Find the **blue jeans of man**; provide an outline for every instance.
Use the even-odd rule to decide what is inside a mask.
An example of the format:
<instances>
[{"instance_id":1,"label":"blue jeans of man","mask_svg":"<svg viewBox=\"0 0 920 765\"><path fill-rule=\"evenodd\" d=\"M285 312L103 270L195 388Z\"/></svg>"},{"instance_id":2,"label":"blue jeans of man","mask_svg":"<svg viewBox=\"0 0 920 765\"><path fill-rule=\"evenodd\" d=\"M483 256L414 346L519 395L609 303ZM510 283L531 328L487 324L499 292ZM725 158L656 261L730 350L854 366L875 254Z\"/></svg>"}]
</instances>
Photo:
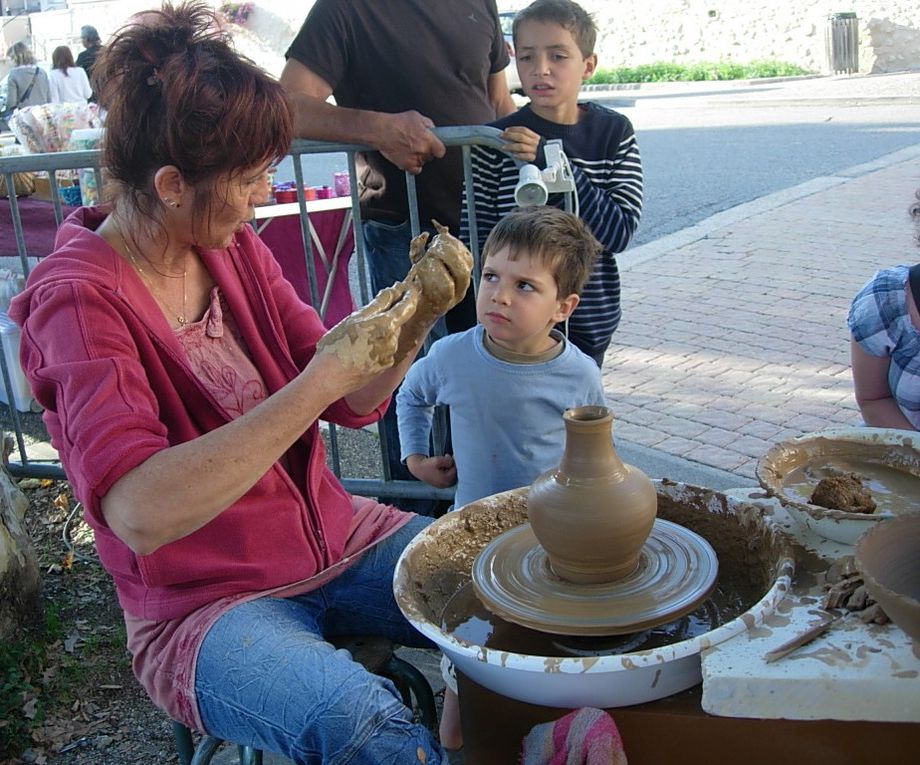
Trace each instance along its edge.
<instances>
[{"instance_id":1,"label":"blue jeans of man","mask_svg":"<svg viewBox=\"0 0 920 765\"><path fill-rule=\"evenodd\" d=\"M400 224L391 224L370 220L365 222L363 228L371 286L373 293L404 279L410 269L409 248L411 240L411 229L408 221ZM391 478L398 480L416 480L401 461L394 392L394 398L381 423L387 445L386 456ZM470 289L465 300L449 312L447 316L436 324L430 335L432 341L447 334L471 327L475 324L475 306ZM435 500L377 497L381 503L395 505L403 509L425 515L436 515L440 505ZM435 230L423 228L433 235Z\"/></svg>"},{"instance_id":2,"label":"blue jeans of man","mask_svg":"<svg viewBox=\"0 0 920 765\"><path fill-rule=\"evenodd\" d=\"M357 563L321 589L293 598L263 597L235 607L215 622L202 643L196 668L196 692L202 721L210 734L284 756L301 765L403 765L422 761L418 752L423 751L429 764L447 763L447 756L428 729L415 722L391 681L369 673L344 650L337 650L323 637L350 634L379 634L405 646L431 647L431 643L412 627L396 605L392 585L394 566L403 548L433 519L416 516L404 527L363 555Z\"/></svg>"}]
</instances>

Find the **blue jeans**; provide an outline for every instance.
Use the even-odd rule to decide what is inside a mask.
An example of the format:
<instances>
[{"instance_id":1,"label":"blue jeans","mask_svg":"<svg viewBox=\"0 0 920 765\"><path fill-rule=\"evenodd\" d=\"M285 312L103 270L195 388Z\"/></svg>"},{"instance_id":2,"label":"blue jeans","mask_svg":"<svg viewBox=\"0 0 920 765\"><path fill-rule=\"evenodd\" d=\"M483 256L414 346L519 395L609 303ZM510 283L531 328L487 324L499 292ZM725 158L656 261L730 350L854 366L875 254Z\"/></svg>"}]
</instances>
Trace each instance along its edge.
<instances>
[{"instance_id":1,"label":"blue jeans","mask_svg":"<svg viewBox=\"0 0 920 765\"><path fill-rule=\"evenodd\" d=\"M288 599L265 597L236 606L215 622L202 643L196 668L196 691L201 718L211 735L280 754L301 765L371 765L421 762L418 752L423 751L429 764L447 763L447 756L427 728L415 722L391 681L369 673L344 650L337 650L322 638L346 634L379 634L405 646L432 647L402 615L393 597L392 580L396 560L408 542L432 520L416 516L404 527L366 553L356 564L319 590Z\"/></svg>"},{"instance_id":2,"label":"blue jeans","mask_svg":"<svg viewBox=\"0 0 920 765\"><path fill-rule=\"evenodd\" d=\"M372 291L375 295L380 290L404 279L411 265L409 257L409 247L411 240L411 229L408 221L400 224L390 224L370 220L365 222L363 230ZM386 459L389 466L391 478L397 480L416 480L402 462L399 440L394 391L394 398L380 423L386 443ZM471 320L470 327L475 323L475 304L465 300L448 314L447 320L440 319L429 335L432 341L444 336L448 332L468 328L460 325ZM439 514L440 504L434 500L387 497L377 497L381 503L396 505L406 510L430 516ZM438 445L436 451L440 451L445 445ZM434 229L422 229L434 234ZM471 289L467 297L472 295Z\"/></svg>"}]
</instances>

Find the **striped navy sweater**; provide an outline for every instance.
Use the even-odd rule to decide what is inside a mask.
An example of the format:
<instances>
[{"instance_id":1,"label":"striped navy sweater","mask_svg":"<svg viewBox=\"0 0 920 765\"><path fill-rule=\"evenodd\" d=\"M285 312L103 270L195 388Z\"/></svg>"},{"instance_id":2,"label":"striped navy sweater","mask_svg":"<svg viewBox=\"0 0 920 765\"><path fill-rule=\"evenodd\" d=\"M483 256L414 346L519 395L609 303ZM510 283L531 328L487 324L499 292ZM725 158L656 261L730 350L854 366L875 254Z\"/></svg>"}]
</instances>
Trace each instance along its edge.
<instances>
[{"instance_id":1,"label":"striped navy sweater","mask_svg":"<svg viewBox=\"0 0 920 765\"><path fill-rule=\"evenodd\" d=\"M568 322L568 334L573 343L589 355L597 357L605 351L620 320L620 282L615 254L625 249L636 229L641 215L643 186L640 156L632 125L624 115L588 101L579 105L583 111L576 125L564 125L548 121L535 114L528 106L491 124L499 129L521 125L528 127L546 140L561 139L564 151L570 161L578 195L580 216L605 248L582 292L580 303ZM474 145L471 155L474 184L477 233L480 250L488 234L501 217L515 209L514 190L519 178L519 169L512 158L495 149ZM460 238L470 242L467 211L464 206ZM563 194L553 194L548 203L563 207ZM535 164L542 169L545 165L542 142Z\"/></svg>"}]
</instances>

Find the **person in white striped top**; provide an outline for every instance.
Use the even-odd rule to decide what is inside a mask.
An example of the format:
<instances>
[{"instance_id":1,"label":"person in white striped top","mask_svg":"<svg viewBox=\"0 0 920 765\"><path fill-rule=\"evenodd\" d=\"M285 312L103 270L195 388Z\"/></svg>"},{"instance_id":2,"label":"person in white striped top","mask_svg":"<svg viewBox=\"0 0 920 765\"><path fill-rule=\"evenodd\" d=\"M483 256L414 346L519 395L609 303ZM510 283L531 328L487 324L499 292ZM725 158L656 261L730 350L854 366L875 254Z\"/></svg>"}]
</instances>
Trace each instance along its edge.
<instances>
[{"instance_id":1,"label":"person in white striped top","mask_svg":"<svg viewBox=\"0 0 920 765\"><path fill-rule=\"evenodd\" d=\"M472 159L478 243L481 247L494 225L517 206L514 192L519 179L518 159L545 169L544 142L559 139L572 167L580 216L605 248L581 296L581 301L567 323L569 340L600 364L620 319L620 282L615 253L623 252L636 230L641 216L643 185L640 155L632 125L624 115L591 102L578 102L581 86L594 72L598 61L594 49L597 31L591 16L571 0L537 0L516 15L513 26L516 61L523 89L531 102L516 112L490 124L503 130L504 152L481 146L473 147ZM460 237L470 243L469 222L465 206ZM547 204L563 206L563 194L550 194Z\"/></svg>"}]
</instances>

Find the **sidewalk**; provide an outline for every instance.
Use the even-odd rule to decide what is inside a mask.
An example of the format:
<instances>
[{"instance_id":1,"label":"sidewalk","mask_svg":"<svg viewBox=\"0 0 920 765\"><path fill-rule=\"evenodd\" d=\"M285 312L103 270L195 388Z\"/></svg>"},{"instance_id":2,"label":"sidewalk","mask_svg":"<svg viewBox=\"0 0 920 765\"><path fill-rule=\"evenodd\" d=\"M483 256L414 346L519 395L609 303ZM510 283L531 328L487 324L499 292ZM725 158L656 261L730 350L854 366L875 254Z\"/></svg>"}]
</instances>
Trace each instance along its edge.
<instances>
[{"instance_id":1,"label":"sidewalk","mask_svg":"<svg viewBox=\"0 0 920 765\"><path fill-rule=\"evenodd\" d=\"M667 460L685 460L739 476L739 484L754 485L756 460L778 441L825 428L858 425L861 421L853 396L846 317L853 296L878 268L920 260L907 208L920 184L920 144L869 163L788 189L716 215L695 226L624 253L619 257L623 287L623 318L603 367L604 386L616 415L615 436L619 444L647 446Z\"/></svg>"}]
</instances>

